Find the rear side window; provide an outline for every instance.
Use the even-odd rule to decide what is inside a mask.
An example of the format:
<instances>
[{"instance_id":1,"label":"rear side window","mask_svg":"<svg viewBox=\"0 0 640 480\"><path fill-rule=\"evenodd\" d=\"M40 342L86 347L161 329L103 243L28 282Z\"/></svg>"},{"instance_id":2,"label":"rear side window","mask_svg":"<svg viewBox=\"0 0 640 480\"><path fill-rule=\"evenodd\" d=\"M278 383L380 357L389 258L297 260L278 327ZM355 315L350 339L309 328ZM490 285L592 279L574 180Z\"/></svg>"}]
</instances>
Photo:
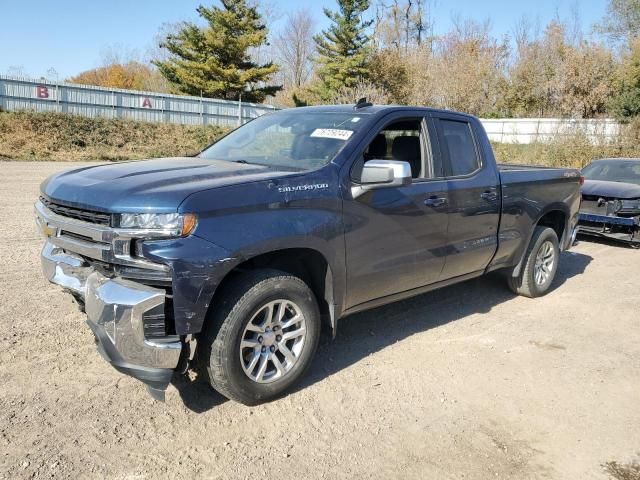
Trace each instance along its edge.
<instances>
[{"instance_id":1,"label":"rear side window","mask_svg":"<svg viewBox=\"0 0 640 480\"><path fill-rule=\"evenodd\" d=\"M442 134L442 148L446 151L442 153L449 158L449 176L457 176L471 174L480 168L480 163L472 133L470 124L467 122L444 119L440 119L441 130Z\"/></svg>"}]
</instances>

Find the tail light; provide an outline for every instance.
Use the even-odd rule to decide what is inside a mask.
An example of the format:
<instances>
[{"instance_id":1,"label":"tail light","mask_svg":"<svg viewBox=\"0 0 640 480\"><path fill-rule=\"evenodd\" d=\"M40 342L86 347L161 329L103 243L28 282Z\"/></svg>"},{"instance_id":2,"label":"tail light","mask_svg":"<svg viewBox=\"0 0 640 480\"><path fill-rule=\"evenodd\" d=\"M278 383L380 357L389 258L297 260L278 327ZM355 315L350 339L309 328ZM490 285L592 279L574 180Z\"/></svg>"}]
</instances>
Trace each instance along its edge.
<instances>
[{"instance_id":1,"label":"tail light","mask_svg":"<svg viewBox=\"0 0 640 480\"><path fill-rule=\"evenodd\" d=\"M579 183L581 186L585 184L584 183L585 179L584 176L580 176L579 179Z\"/></svg>"}]
</instances>

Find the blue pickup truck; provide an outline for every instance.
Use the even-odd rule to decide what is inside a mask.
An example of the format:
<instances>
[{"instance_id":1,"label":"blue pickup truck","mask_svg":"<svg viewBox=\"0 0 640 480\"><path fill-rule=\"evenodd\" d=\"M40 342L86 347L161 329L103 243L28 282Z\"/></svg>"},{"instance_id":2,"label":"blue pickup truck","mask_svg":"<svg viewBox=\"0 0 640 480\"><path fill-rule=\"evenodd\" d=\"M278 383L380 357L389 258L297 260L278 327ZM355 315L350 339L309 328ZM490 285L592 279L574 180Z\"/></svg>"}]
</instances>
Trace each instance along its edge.
<instances>
[{"instance_id":1,"label":"blue pickup truck","mask_svg":"<svg viewBox=\"0 0 640 480\"><path fill-rule=\"evenodd\" d=\"M104 358L117 369L144 382L153 396L161 400L173 375L201 366L214 388L226 397L250 405L276 398L297 382L312 362L322 328L334 336L340 320L350 314L496 271L502 272L512 291L534 298L549 292L561 254L573 244L580 201L580 173L573 169L498 166L482 124L470 115L425 108L359 104L284 110L262 116L227 134L195 157L169 158L85 167L53 175L44 182L35 209L37 223L46 240L41 254L44 275L76 298Z\"/></svg>"}]
</instances>

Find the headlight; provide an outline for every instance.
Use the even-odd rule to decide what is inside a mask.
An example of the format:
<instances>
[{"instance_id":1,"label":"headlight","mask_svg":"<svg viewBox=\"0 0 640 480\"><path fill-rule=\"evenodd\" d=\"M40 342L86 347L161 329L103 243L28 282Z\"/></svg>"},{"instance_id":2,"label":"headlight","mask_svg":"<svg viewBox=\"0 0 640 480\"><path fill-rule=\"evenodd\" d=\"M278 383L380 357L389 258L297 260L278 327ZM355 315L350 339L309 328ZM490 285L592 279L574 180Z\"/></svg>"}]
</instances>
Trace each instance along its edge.
<instances>
[{"instance_id":1,"label":"headlight","mask_svg":"<svg viewBox=\"0 0 640 480\"><path fill-rule=\"evenodd\" d=\"M627 211L633 211L635 210L640 211L640 199L634 199L632 200L622 200L621 203L621 209Z\"/></svg>"},{"instance_id":2,"label":"headlight","mask_svg":"<svg viewBox=\"0 0 640 480\"><path fill-rule=\"evenodd\" d=\"M120 215L118 224L119 228L126 229L135 229L148 230L169 236L188 236L194 229L197 222L197 218L195 214L188 214L168 213L164 214L144 213L126 213Z\"/></svg>"}]
</instances>

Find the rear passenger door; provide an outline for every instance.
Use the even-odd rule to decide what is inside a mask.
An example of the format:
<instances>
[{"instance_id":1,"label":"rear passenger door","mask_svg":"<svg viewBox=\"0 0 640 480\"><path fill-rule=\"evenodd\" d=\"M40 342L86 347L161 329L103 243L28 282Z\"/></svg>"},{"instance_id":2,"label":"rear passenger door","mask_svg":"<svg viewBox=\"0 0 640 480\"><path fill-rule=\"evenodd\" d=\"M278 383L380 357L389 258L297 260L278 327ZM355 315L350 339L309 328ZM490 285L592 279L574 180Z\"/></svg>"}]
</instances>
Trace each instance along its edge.
<instances>
[{"instance_id":1,"label":"rear passenger door","mask_svg":"<svg viewBox=\"0 0 640 480\"><path fill-rule=\"evenodd\" d=\"M448 210L449 214L448 235L448 252L441 279L444 280L483 270L489 263L496 251L500 209L499 179L494 165L483 160L479 132L476 132L470 118L463 115L439 113L433 115L436 128L440 153L442 157L448 188Z\"/></svg>"}]
</instances>

